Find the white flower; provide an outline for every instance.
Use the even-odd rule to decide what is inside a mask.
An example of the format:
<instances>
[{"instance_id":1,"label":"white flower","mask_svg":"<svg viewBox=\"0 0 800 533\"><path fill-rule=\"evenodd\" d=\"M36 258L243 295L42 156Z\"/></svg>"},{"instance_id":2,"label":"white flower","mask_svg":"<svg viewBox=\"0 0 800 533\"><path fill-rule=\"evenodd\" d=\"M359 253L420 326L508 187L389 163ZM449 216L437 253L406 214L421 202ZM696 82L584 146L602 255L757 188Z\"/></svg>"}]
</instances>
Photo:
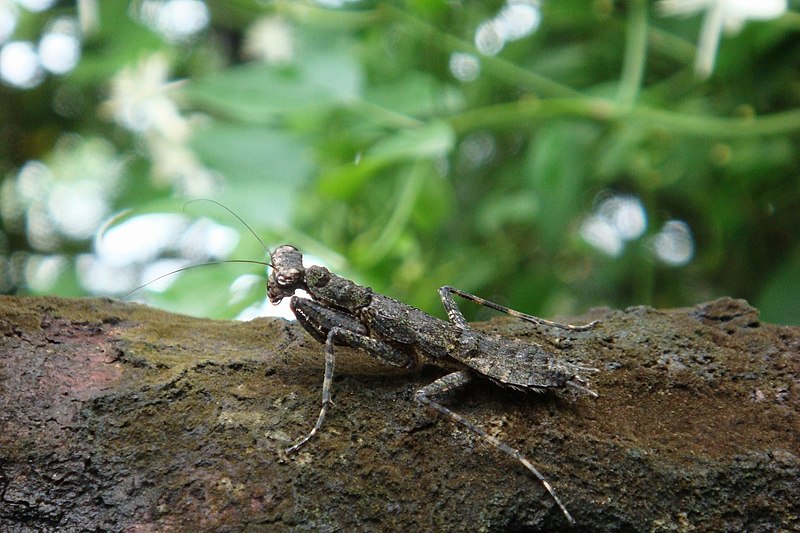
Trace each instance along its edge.
<instances>
[{"instance_id":1,"label":"white flower","mask_svg":"<svg viewBox=\"0 0 800 533\"><path fill-rule=\"evenodd\" d=\"M244 47L244 53L249 57L262 60L270 64L283 64L290 63L294 56L294 34L291 26L280 17L267 17L256 21L246 32Z\"/></svg>"},{"instance_id":2,"label":"white flower","mask_svg":"<svg viewBox=\"0 0 800 533\"><path fill-rule=\"evenodd\" d=\"M170 66L168 59L162 54L156 53L141 59L135 67L126 67L111 80L111 94L109 99L103 103L102 111L130 131L141 133L156 132L163 137L181 142L189 137L189 123L180 113L176 104L170 96L170 91L176 87L177 83L168 81Z\"/></svg>"},{"instance_id":3,"label":"white flower","mask_svg":"<svg viewBox=\"0 0 800 533\"><path fill-rule=\"evenodd\" d=\"M188 143L198 117L184 116L172 96L175 91L183 82L169 80L170 64L165 54L155 53L140 60L137 65L124 68L111 80L110 98L101 105L101 112L141 138L153 163L153 177L160 183L170 183L181 193L191 196L208 196L218 183L218 176L204 167Z\"/></svg>"},{"instance_id":4,"label":"white flower","mask_svg":"<svg viewBox=\"0 0 800 533\"><path fill-rule=\"evenodd\" d=\"M747 20L768 20L780 17L787 11L787 0L661 0L658 7L663 15L667 16L691 14L705 10L705 15L699 41L695 67L695 71L699 76L708 77L713 70L717 50L722 29L729 33L739 32Z\"/></svg>"}]
</instances>

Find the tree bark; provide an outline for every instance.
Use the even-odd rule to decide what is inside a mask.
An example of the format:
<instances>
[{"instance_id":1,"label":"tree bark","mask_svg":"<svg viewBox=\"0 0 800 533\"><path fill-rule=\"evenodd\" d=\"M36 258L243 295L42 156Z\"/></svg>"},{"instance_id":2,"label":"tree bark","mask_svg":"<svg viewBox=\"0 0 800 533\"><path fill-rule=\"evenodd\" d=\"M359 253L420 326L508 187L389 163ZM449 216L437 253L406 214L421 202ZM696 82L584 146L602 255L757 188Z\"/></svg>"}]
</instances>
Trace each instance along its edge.
<instances>
[{"instance_id":1,"label":"tree bark","mask_svg":"<svg viewBox=\"0 0 800 533\"><path fill-rule=\"evenodd\" d=\"M482 531L565 530L569 524L542 487L524 468L463 429L417 405L412 393L445 373L433 367L410 375L387 371L356 351L339 348L332 408L319 434L294 456L281 451L311 430L321 399L323 348L293 322L260 318L246 323L197 319L112 300L0 297L0 532L31 531ZM515 392L482 380L446 400L447 405L527 456L546 476L579 524L573 530L728 531L800 530L800 328L760 324L757 311L744 301L725 298L690 308L666 310L638 307L622 310L596 309L572 322L599 318L601 325L587 332L567 332L502 318L475 326L489 333L525 338L566 359L601 369L588 377L599 399L569 391L540 395Z\"/></svg>"}]
</instances>

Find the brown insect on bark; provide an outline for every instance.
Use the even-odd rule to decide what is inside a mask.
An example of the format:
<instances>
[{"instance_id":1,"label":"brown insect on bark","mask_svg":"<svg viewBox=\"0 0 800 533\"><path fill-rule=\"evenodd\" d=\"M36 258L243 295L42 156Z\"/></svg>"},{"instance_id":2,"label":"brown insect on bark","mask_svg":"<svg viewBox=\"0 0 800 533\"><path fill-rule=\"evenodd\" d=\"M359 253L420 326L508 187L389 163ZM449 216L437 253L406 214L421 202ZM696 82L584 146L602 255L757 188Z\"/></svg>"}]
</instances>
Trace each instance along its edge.
<instances>
[{"instance_id":1,"label":"brown insect on bark","mask_svg":"<svg viewBox=\"0 0 800 533\"><path fill-rule=\"evenodd\" d=\"M278 304L284 297L291 297L290 306L299 323L317 340L325 345L325 367L321 409L315 425L305 437L288 449L287 454L300 449L319 431L331 404L336 344L362 350L384 364L410 369L426 363L454 370L415 392L415 398L475 433L490 444L518 461L539 479L571 524L574 520L547 480L521 453L436 401L434 397L464 386L475 379L484 379L503 387L540 392L569 387L593 396L598 395L586 387L580 372L596 372L593 368L580 366L561 360L538 345L517 340L487 335L470 327L454 301L453 294L535 324L576 331L591 329L597 322L579 326L556 323L513 310L449 286L440 287L439 293L450 321L440 320L416 308L375 292L337 275L320 266L304 267L301 253L292 245L282 245L271 254L271 272L268 278L267 291L271 303ZM311 298L298 297L294 292L304 289Z\"/></svg>"},{"instance_id":2,"label":"brown insect on bark","mask_svg":"<svg viewBox=\"0 0 800 533\"><path fill-rule=\"evenodd\" d=\"M270 254L270 263L255 261L214 261L209 263L232 262L259 263L271 268L267 281L267 292L270 302L276 305L290 296L290 307L300 325L313 337L325 346L325 365L321 407L316 423L306 436L285 451L289 454L300 449L319 431L331 405L336 346L347 346L362 350L385 365L409 369L428 363L447 369L449 373L416 391L415 399L465 427L493 446L521 463L540 481L570 523L576 523L547 480L520 451L509 446L432 398L464 386L475 380L486 380L498 386L525 391L543 392L555 389L571 388L594 397L598 394L589 389L580 374L598 370L565 361L538 345L517 339L492 336L471 328L453 299L455 295L537 325L573 331L585 331L595 326L597 321L578 326L553 322L517 311L449 286L440 287L439 293L449 321L438 319L414 307L380 294L333 273L323 266L304 266L302 253L292 245L282 245ZM269 253L263 242L240 217L218 202L206 200L227 210L251 231ZM305 290L310 297L306 298L294 294L299 290Z\"/></svg>"}]
</instances>

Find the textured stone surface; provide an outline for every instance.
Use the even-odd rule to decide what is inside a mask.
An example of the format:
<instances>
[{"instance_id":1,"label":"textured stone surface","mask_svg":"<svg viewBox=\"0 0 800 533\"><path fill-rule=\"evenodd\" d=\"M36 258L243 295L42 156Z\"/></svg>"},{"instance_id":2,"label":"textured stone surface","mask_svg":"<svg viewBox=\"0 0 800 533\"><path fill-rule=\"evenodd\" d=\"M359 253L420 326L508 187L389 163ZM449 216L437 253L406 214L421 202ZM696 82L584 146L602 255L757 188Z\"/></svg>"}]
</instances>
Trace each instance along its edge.
<instances>
[{"instance_id":1,"label":"textured stone surface","mask_svg":"<svg viewBox=\"0 0 800 533\"><path fill-rule=\"evenodd\" d=\"M384 370L356 352L341 349L334 386L334 405L319 436L296 456L284 457L280 451L310 430L318 412L323 366L322 348L292 322L264 318L245 323L200 320L109 300L0 297L0 531L334 531L436 530L441 531L564 530L567 522L543 489L522 467L450 422L420 408L412 399L414 391L444 373L434 368L407 376ZM800 329L759 323L757 311L741 300L723 299L690 308L661 311L641 306L620 311L598 309L574 320L601 319L602 325L588 333L549 330L506 319L477 325L484 330L530 339L573 361L600 367L591 384L601 397L595 399L570 392L544 395L517 393L478 381L446 403L525 454L544 472L579 523L575 530L719 531L724 530L775 531L800 529Z\"/></svg>"}]
</instances>

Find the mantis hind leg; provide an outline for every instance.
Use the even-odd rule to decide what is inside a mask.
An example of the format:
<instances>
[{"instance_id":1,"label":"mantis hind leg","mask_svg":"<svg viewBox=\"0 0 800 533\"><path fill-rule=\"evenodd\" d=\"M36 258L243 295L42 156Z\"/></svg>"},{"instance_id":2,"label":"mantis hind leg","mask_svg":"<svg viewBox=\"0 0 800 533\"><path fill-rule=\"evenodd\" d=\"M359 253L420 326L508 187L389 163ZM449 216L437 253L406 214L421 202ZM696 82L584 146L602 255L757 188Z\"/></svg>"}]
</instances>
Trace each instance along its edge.
<instances>
[{"instance_id":1,"label":"mantis hind leg","mask_svg":"<svg viewBox=\"0 0 800 533\"><path fill-rule=\"evenodd\" d=\"M458 414L430 398L430 396L439 395L462 387L472 381L472 375L467 370L461 370L446 375L430 384L418 390L414 396L417 401L432 408L468 429L496 448L518 461L540 481L570 523L575 524L574 520L556 494L553 488L546 479L521 452L509 446Z\"/></svg>"},{"instance_id":2,"label":"mantis hind leg","mask_svg":"<svg viewBox=\"0 0 800 533\"><path fill-rule=\"evenodd\" d=\"M487 307L520 319L539 325L549 326L567 330L578 331L583 331L593 328L599 321L595 321L581 325L577 325L565 324L551 321L520 312L515 310L487 300L475 295L450 286L444 286L439 289L439 293L444 307L451 321L459 327L467 329L468 325L464 317L454 299L453 294Z\"/></svg>"}]
</instances>

